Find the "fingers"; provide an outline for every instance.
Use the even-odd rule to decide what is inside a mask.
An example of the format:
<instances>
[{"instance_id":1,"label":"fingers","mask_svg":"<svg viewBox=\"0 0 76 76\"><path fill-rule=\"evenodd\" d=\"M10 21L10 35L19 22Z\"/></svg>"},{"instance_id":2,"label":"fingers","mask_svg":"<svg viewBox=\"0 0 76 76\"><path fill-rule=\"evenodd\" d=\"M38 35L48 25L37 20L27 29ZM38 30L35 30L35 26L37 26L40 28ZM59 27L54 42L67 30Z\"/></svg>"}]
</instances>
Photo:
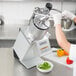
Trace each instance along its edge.
<instances>
[{"instance_id":1,"label":"fingers","mask_svg":"<svg viewBox=\"0 0 76 76\"><path fill-rule=\"evenodd\" d=\"M53 15L54 25L54 26L62 24L61 23L61 21L62 17L72 19L70 20L74 20L74 18L76 22L76 16L71 12L67 11L63 11L61 14L59 13Z\"/></svg>"},{"instance_id":2,"label":"fingers","mask_svg":"<svg viewBox=\"0 0 76 76\"><path fill-rule=\"evenodd\" d=\"M62 16L68 18L72 20L76 17L75 16L72 12L67 11L63 11L62 14Z\"/></svg>"}]
</instances>

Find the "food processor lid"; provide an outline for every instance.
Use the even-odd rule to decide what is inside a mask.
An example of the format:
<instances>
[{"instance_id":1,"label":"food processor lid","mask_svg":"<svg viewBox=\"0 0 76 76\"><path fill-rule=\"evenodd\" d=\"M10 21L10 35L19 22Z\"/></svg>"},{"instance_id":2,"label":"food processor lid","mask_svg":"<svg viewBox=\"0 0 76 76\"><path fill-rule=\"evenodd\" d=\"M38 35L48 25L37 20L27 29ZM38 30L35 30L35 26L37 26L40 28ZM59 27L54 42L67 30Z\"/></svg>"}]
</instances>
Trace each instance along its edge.
<instances>
[{"instance_id":1,"label":"food processor lid","mask_svg":"<svg viewBox=\"0 0 76 76\"><path fill-rule=\"evenodd\" d=\"M33 20L33 24L36 25L34 26L41 30L47 30L48 29L50 25L49 18L50 16L49 9L45 7L46 8L42 8L36 7L33 14L34 14Z\"/></svg>"}]
</instances>

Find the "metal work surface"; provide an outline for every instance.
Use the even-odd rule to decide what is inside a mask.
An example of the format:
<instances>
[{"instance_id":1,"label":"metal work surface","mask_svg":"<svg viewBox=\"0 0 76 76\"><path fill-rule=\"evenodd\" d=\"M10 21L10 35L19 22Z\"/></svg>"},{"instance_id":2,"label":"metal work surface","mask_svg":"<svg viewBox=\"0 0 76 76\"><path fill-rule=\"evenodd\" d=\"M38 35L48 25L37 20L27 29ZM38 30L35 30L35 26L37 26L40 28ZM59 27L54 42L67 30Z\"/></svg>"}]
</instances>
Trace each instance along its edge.
<instances>
[{"instance_id":1,"label":"metal work surface","mask_svg":"<svg viewBox=\"0 0 76 76\"><path fill-rule=\"evenodd\" d=\"M13 73L14 64L14 60L12 48L0 48L0 76L15 76L13 75L14 71Z\"/></svg>"},{"instance_id":2,"label":"metal work surface","mask_svg":"<svg viewBox=\"0 0 76 76\"><path fill-rule=\"evenodd\" d=\"M71 68L69 68L65 66L55 62L51 61L53 63L54 67L52 71L48 73L42 73L37 70L36 67L30 68L32 69L27 69L20 63L18 59L13 57L13 52L12 48L0 48L0 76L69 76L73 76L73 69ZM13 63L14 61L14 65ZM14 68L14 72L13 71ZM14 73L14 75L12 74Z\"/></svg>"},{"instance_id":3,"label":"metal work surface","mask_svg":"<svg viewBox=\"0 0 76 76\"><path fill-rule=\"evenodd\" d=\"M34 67L30 69L25 69L27 68L23 66L18 60L18 59L15 58L15 63L14 68L15 74L14 72L15 75L13 76L73 76L73 69L65 66L52 61L51 61L54 65L54 67L52 71L48 73L42 73L37 70L36 67Z\"/></svg>"}]
</instances>

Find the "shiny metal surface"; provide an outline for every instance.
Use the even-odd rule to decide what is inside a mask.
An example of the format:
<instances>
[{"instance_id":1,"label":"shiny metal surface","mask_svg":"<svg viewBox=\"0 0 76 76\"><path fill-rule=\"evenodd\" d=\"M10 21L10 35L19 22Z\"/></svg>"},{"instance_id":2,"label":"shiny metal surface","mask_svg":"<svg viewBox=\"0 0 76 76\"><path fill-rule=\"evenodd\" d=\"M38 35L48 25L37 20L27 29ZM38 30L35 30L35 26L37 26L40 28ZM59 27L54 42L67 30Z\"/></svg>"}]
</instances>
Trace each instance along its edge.
<instances>
[{"instance_id":1,"label":"shiny metal surface","mask_svg":"<svg viewBox=\"0 0 76 76\"><path fill-rule=\"evenodd\" d=\"M13 72L14 66L14 61L13 52L11 48L0 48L0 76L14 76L13 73L14 75L14 70Z\"/></svg>"},{"instance_id":2,"label":"shiny metal surface","mask_svg":"<svg viewBox=\"0 0 76 76\"><path fill-rule=\"evenodd\" d=\"M53 63L54 67L52 71L48 73L42 73L37 70L36 67L34 67L30 69L26 69L26 67L25 67L20 63L18 59L13 57L13 50L10 48L0 48L0 76L73 76L73 69L60 64L55 62L51 61ZM14 73L13 71L14 68Z\"/></svg>"},{"instance_id":3,"label":"shiny metal surface","mask_svg":"<svg viewBox=\"0 0 76 76\"><path fill-rule=\"evenodd\" d=\"M72 23L73 22L69 19L63 19L62 21L62 25L64 29L69 29L71 27Z\"/></svg>"},{"instance_id":4,"label":"shiny metal surface","mask_svg":"<svg viewBox=\"0 0 76 76\"><path fill-rule=\"evenodd\" d=\"M36 67L34 67L30 69L26 69L26 67L25 67L21 64L20 63L18 60L18 59L15 58L14 72L14 76L73 76L73 69L70 68L65 66L52 61L51 61L54 65L54 67L52 71L48 73L42 73L37 70Z\"/></svg>"}]
</instances>

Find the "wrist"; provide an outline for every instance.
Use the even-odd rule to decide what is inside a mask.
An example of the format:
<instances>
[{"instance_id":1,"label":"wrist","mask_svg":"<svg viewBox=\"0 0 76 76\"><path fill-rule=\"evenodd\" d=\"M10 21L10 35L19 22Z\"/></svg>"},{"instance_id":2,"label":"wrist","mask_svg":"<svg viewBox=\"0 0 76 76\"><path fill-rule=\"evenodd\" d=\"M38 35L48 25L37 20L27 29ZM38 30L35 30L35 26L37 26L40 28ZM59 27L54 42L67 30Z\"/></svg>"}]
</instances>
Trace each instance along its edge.
<instances>
[{"instance_id":1,"label":"wrist","mask_svg":"<svg viewBox=\"0 0 76 76\"><path fill-rule=\"evenodd\" d=\"M57 27L60 26L61 28L61 24L56 24L53 26Z\"/></svg>"}]
</instances>

